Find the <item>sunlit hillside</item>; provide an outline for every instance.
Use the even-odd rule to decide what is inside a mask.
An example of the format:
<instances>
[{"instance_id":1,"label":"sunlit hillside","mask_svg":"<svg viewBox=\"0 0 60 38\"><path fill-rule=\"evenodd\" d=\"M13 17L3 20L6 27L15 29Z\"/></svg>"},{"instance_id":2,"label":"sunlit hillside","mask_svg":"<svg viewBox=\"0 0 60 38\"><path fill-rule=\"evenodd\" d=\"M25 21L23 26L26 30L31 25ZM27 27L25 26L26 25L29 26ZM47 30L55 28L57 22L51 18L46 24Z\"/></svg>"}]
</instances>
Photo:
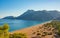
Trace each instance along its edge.
<instances>
[{"instance_id":1,"label":"sunlit hillside","mask_svg":"<svg viewBox=\"0 0 60 38\"><path fill-rule=\"evenodd\" d=\"M59 38L60 36L60 21L56 20L53 20L53 21L49 23L39 24L36 26L31 27L24 29L11 32L7 31L10 29L8 24L4 24L4 26L0 26L0 38Z\"/></svg>"}]
</instances>

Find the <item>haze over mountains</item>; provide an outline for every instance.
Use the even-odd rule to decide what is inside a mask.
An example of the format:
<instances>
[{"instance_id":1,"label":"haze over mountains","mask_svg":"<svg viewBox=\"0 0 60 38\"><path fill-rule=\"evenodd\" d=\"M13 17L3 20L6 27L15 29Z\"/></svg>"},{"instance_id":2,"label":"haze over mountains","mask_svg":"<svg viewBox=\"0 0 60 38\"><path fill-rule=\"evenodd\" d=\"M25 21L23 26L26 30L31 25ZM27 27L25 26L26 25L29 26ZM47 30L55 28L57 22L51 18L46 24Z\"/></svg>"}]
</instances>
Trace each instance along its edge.
<instances>
[{"instance_id":1,"label":"haze over mountains","mask_svg":"<svg viewBox=\"0 0 60 38\"><path fill-rule=\"evenodd\" d=\"M59 16L60 18L60 12L55 10L53 11L48 11L44 10L40 11L29 10L28 9L25 13L20 16L16 17L10 16L5 17L2 19L12 19L25 20L33 20L42 21L46 21L58 18Z\"/></svg>"}]
</instances>

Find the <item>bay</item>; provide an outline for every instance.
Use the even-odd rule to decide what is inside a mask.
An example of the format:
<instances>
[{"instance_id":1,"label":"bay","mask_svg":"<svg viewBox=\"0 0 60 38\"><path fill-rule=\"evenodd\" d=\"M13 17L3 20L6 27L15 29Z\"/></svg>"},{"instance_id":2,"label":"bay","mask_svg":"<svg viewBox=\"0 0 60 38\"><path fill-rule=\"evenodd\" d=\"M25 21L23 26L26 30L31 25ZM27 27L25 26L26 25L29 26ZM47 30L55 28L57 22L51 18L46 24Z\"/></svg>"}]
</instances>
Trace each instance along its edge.
<instances>
[{"instance_id":1,"label":"bay","mask_svg":"<svg viewBox=\"0 0 60 38\"><path fill-rule=\"evenodd\" d=\"M6 23L8 23L10 28L9 32L10 31L11 32L17 30L19 30L25 28L32 26L34 26L41 23L45 22L47 21L37 21L25 20L14 20L4 19L0 19L0 26L1 26Z\"/></svg>"}]
</instances>

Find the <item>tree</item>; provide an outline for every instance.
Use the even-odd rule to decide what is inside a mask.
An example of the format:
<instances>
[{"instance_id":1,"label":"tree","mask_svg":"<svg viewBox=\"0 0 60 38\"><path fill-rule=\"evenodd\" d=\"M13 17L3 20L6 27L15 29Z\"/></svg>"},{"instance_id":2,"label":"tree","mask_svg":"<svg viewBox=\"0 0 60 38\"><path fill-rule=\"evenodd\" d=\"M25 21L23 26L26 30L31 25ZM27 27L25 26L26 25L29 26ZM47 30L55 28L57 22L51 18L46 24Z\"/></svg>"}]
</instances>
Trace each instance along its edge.
<instances>
[{"instance_id":1,"label":"tree","mask_svg":"<svg viewBox=\"0 0 60 38\"><path fill-rule=\"evenodd\" d=\"M8 24L4 24L3 28L4 34L4 38L9 38L9 31L8 33L9 29L9 25Z\"/></svg>"}]
</instances>

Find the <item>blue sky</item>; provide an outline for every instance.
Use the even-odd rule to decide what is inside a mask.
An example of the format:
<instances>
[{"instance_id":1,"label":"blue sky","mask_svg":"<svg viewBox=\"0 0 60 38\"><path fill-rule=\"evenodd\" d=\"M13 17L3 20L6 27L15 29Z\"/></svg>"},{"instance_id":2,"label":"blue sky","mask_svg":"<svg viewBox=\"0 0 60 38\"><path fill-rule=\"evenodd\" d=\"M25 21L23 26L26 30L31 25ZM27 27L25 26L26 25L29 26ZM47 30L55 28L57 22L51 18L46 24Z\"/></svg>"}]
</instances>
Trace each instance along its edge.
<instances>
[{"instance_id":1,"label":"blue sky","mask_svg":"<svg viewBox=\"0 0 60 38\"><path fill-rule=\"evenodd\" d=\"M60 0L0 0L0 18L2 18L8 16L18 16L22 14L29 9L32 10L30 9L35 10L56 10L60 11Z\"/></svg>"}]
</instances>

